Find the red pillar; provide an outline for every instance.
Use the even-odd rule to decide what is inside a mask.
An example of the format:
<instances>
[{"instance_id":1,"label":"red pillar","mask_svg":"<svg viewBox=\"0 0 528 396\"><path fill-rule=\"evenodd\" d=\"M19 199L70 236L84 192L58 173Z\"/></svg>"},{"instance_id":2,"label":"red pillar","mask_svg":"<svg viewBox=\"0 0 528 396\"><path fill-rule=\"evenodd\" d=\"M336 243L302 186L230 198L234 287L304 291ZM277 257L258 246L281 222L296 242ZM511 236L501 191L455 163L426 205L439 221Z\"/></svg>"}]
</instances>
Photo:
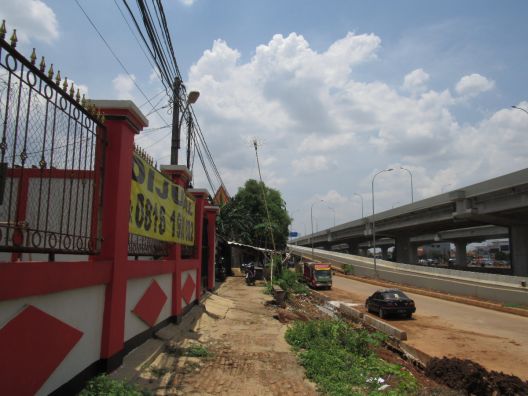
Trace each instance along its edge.
<instances>
[{"instance_id":1,"label":"red pillar","mask_svg":"<svg viewBox=\"0 0 528 396\"><path fill-rule=\"evenodd\" d=\"M148 125L148 121L131 101L112 101L102 100L92 102L106 117L105 125L107 129L107 143L105 155L104 190L103 202L102 231L103 240L100 254L94 257L94 261L112 261L112 274L110 282L106 287L101 348L101 358L106 360L106 368L109 372L121 364L124 341L125 312L127 279L125 274L128 252L129 207L130 200L133 148L134 137L142 128Z\"/></svg>"},{"instance_id":2,"label":"red pillar","mask_svg":"<svg viewBox=\"0 0 528 396\"><path fill-rule=\"evenodd\" d=\"M216 243L216 219L220 209L216 206L206 206L205 209L206 217L208 221L208 239L209 243L208 266L208 272L209 276L207 282L207 286L208 290L213 290L215 283L215 265Z\"/></svg>"},{"instance_id":3,"label":"red pillar","mask_svg":"<svg viewBox=\"0 0 528 396\"><path fill-rule=\"evenodd\" d=\"M204 216L206 201L209 195L208 191L205 189L189 189L188 192L196 199L195 214L195 244L194 259L196 259L198 264L197 267L196 298L199 300L202 294L202 282L201 278L202 260L203 231L205 217Z\"/></svg>"},{"instance_id":4,"label":"red pillar","mask_svg":"<svg viewBox=\"0 0 528 396\"><path fill-rule=\"evenodd\" d=\"M181 275L181 270L180 266L181 262L181 251L182 246L179 244L172 244L169 254L169 259L174 260L175 261L174 270L172 277L172 310L171 314L178 323L181 319L182 314ZM160 168L161 172L169 176L173 182L186 189L188 186L191 179L191 174L187 167L180 165L162 165Z\"/></svg>"}]
</instances>

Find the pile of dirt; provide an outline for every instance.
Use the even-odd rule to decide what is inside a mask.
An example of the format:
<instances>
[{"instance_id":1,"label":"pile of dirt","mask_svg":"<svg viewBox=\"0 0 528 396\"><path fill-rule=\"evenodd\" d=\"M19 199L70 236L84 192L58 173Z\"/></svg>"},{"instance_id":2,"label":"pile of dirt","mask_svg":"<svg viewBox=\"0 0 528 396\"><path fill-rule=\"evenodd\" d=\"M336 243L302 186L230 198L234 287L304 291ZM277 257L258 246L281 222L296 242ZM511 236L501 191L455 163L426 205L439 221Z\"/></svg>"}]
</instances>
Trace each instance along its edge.
<instances>
[{"instance_id":1,"label":"pile of dirt","mask_svg":"<svg viewBox=\"0 0 528 396\"><path fill-rule=\"evenodd\" d=\"M453 389L462 390L471 395L481 395L485 396L504 395L528 395L528 382L524 382L518 377L494 371L489 371L477 363L470 360L465 360L454 358L434 358L430 360L425 369L426 376Z\"/></svg>"}]
</instances>

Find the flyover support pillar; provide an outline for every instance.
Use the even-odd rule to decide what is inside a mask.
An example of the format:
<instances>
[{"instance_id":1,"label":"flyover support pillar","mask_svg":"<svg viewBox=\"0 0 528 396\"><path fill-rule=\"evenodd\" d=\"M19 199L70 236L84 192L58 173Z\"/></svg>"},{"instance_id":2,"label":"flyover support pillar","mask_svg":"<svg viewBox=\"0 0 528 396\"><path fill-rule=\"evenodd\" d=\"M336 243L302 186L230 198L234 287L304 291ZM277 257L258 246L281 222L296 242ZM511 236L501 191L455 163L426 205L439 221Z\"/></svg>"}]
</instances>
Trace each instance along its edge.
<instances>
[{"instance_id":1,"label":"flyover support pillar","mask_svg":"<svg viewBox=\"0 0 528 396\"><path fill-rule=\"evenodd\" d=\"M467 242L464 240L456 240L455 242L454 240L455 247L456 261L456 265L460 267L464 267L467 266L467 255L466 250Z\"/></svg>"},{"instance_id":2,"label":"flyover support pillar","mask_svg":"<svg viewBox=\"0 0 528 396\"><path fill-rule=\"evenodd\" d=\"M388 252L389 246L381 246L382 259L385 260L389 259L388 258Z\"/></svg>"},{"instance_id":3,"label":"flyover support pillar","mask_svg":"<svg viewBox=\"0 0 528 396\"><path fill-rule=\"evenodd\" d=\"M400 263L416 264L416 246L410 243L410 238L407 234L402 236L396 236L395 239L396 261Z\"/></svg>"},{"instance_id":4,"label":"flyover support pillar","mask_svg":"<svg viewBox=\"0 0 528 396\"><path fill-rule=\"evenodd\" d=\"M522 225L515 225L510 227L510 246L513 275L520 276L528 276L528 226Z\"/></svg>"}]
</instances>

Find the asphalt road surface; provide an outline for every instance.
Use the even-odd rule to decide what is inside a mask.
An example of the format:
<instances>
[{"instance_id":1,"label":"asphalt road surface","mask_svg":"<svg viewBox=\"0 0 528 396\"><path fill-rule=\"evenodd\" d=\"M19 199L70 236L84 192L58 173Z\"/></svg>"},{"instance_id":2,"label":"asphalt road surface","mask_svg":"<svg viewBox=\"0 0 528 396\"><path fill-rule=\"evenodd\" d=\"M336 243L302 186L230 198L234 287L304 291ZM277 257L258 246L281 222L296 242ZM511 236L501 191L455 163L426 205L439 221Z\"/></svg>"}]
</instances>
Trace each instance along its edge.
<instances>
[{"instance_id":1,"label":"asphalt road surface","mask_svg":"<svg viewBox=\"0 0 528 396\"><path fill-rule=\"evenodd\" d=\"M414 300L418 309L411 320L395 317L386 321L407 332L409 344L430 355L440 357L445 356L474 360L489 370L500 371L518 376L524 380L528 380L528 318L515 315L426 296L404 292ZM365 299L381 287L341 277L334 276L332 292L323 292L333 299L358 303L360 307L364 306Z\"/></svg>"}]
</instances>

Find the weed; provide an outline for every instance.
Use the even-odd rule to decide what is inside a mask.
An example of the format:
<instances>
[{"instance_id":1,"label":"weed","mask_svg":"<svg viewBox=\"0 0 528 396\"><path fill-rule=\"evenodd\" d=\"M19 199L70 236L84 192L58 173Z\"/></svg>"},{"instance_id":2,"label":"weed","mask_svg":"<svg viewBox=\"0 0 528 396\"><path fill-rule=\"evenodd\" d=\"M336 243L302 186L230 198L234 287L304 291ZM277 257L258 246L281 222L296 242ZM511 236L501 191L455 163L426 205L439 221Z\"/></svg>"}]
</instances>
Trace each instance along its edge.
<instances>
[{"instance_id":1,"label":"weed","mask_svg":"<svg viewBox=\"0 0 528 396\"><path fill-rule=\"evenodd\" d=\"M308 295L310 292L306 285L298 282L298 274L292 271L285 269L275 281L280 287L288 293Z\"/></svg>"},{"instance_id":2,"label":"weed","mask_svg":"<svg viewBox=\"0 0 528 396\"><path fill-rule=\"evenodd\" d=\"M184 354L185 356L194 357L207 357L211 356L211 354L206 347L205 347L201 345L194 345L189 347L184 350Z\"/></svg>"},{"instance_id":3,"label":"weed","mask_svg":"<svg viewBox=\"0 0 528 396\"><path fill-rule=\"evenodd\" d=\"M165 367L152 367L150 370L151 373L158 378L164 376L169 370Z\"/></svg>"},{"instance_id":4,"label":"weed","mask_svg":"<svg viewBox=\"0 0 528 396\"><path fill-rule=\"evenodd\" d=\"M83 390L79 394L79 396L105 396L109 395L116 396L143 396L150 395L150 392L143 390L132 384L129 384L123 381L111 379L106 374L102 374L89 381Z\"/></svg>"},{"instance_id":5,"label":"weed","mask_svg":"<svg viewBox=\"0 0 528 396\"><path fill-rule=\"evenodd\" d=\"M343 321L335 320L318 320L306 322L296 322L286 331L286 340L297 351L300 362L305 367L308 378L317 383L320 390L330 395L367 394L376 394L379 385L376 379L392 377L391 386L384 394L393 395L409 395L415 393L418 389L417 382L411 374L398 365L391 364L379 358L372 350L383 341L384 336L377 333L370 333L364 330L357 330L352 328Z\"/></svg>"},{"instance_id":6,"label":"weed","mask_svg":"<svg viewBox=\"0 0 528 396\"><path fill-rule=\"evenodd\" d=\"M197 344L184 348L173 345L165 345L165 351L170 354L178 356L200 357L204 358L212 356L212 353L205 347L201 345Z\"/></svg>"},{"instance_id":7,"label":"weed","mask_svg":"<svg viewBox=\"0 0 528 396\"><path fill-rule=\"evenodd\" d=\"M350 264L344 264L342 267L343 271L345 275L353 275L354 273L354 267Z\"/></svg>"}]
</instances>

